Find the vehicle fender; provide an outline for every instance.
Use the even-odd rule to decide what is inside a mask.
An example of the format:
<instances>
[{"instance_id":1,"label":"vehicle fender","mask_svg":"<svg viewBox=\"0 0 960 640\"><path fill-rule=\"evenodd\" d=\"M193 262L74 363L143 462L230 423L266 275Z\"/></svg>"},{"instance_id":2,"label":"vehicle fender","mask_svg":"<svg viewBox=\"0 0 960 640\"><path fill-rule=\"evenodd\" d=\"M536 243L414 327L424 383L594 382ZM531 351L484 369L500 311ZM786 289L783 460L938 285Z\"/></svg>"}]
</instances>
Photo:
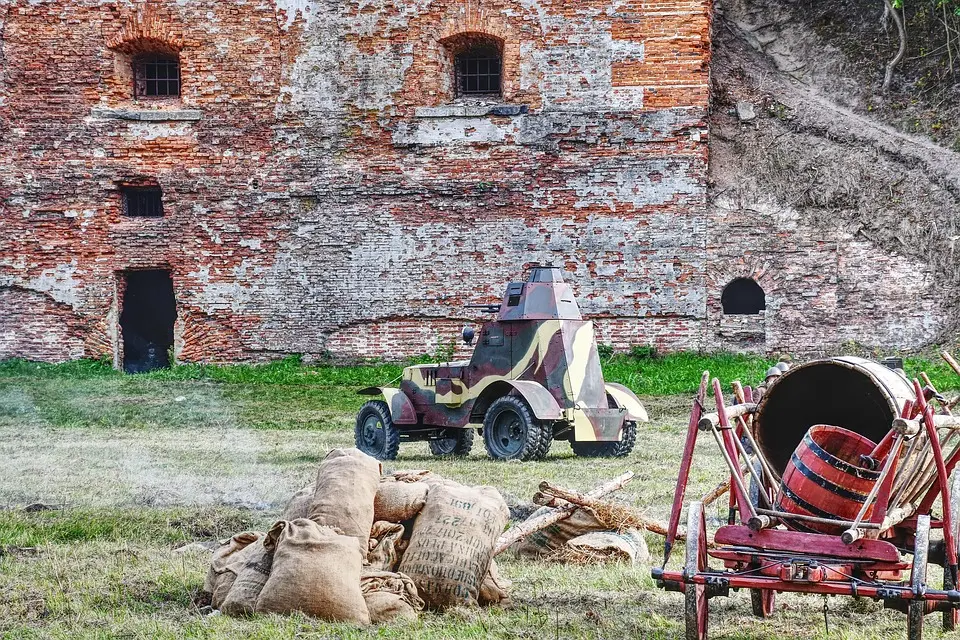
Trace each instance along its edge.
<instances>
[{"instance_id":1,"label":"vehicle fender","mask_svg":"<svg viewBox=\"0 0 960 640\"><path fill-rule=\"evenodd\" d=\"M401 424L405 425L418 423L417 415L413 404L409 397L399 389L386 387L369 387L356 392L361 395L373 396L382 395L390 410L391 418L395 424Z\"/></svg>"},{"instance_id":2,"label":"vehicle fender","mask_svg":"<svg viewBox=\"0 0 960 640\"><path fill-rule=\"evenodd\" d=\"M505 381L521 395L528 404L537 419L544 420L560 420L563 416L562 409L550 392L538 382L522 380Z\"/></svg>"},{"instance_id":3,"label":"vehicle fender","mask_svg":"<svg viewBox=\"0 0 960 640\"><path fill-rule=\"evenodd\" d=\"M627 419L637 422L649 422L648 415L639 398L628 388L623 385L616 383L605 383L605 391L614 399L618 406L627 410Z\"/></svg>"}]
</instances>

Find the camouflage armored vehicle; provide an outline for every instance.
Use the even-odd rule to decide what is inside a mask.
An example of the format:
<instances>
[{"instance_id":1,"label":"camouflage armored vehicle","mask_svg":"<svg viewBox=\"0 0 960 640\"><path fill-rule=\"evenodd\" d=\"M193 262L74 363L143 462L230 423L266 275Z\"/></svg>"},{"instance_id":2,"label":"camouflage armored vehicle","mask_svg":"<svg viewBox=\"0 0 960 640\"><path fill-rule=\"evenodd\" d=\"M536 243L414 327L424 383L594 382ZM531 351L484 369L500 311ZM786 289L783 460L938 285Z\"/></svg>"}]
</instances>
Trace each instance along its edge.
<instances>
[{"instance_id":1,"label":"camouflage armored vehicle","mask_svg":"<svg viewBox=\"0 0 960 640\"><path fill-rule=\"evenodd\" d=\"M497 317L483 324L470 361L411 366L404 369L399 388L377 387L362 389L359 394L383 397L363 404L356 421L356 444L359 449L384 461L396 458L401 441L428 441L433 455L465 456L472 448L475 429L479 429L490 458L529 460L545 458L553 440L569 440L576 455L594 457L625 456L633 449L638 423L647 421L646 411L637 397L625 386L604 382L592 322L583 320L572 290L556 267L533 267L527 282L510 282L500 305L480 305ZM464 328L464 341L472 345L475 331Z\"/></svg>"}]
</instances>

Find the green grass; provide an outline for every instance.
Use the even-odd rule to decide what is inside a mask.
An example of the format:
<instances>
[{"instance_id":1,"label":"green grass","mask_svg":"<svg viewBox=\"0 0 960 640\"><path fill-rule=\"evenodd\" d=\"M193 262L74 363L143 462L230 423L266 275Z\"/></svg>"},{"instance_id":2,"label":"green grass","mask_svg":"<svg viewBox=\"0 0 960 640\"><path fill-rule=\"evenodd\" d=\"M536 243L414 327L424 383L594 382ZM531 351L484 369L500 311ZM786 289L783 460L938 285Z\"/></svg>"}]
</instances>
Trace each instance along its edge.
<instances>
[{"instance_id":1,"label":"green grass","mask_svg":"<svg viewBox=\"0 0 960 640\"><path fill-rule=\"evenodd\" d=\"M172 550L185 542L220 539L242 530L268 528L292 493L311 479L329 448L350 445L359 387L387 383L399 375L402 365L377 363L352 367L310 366L289 359L265 365L184 366L149 374L126 376L95 360L48 366L10 360L0 365L0 638L425 638L635 638L668 639L683 637L683 597L655 588L647 566L572 566L502 557L502 572L512 581L513 610L466 610L424 614L419 621L367 630L323 623L300 616L212 617L195 606L210 556L200 552L179 553ZM618 498L662 521L669 512L692 393L704 368L725 381L758 382L770 361L750 356L677 354L661 357L608 354L604 361L605 376L639 391L653 421L643 426L637 448L625 459L584 460L574 457L568 444L557 441L545 461L501 464L487 459L479 439L471 456L456 461L433 458L424 443L404 444L392 468L424 468L468 484L491 484L513 501L528 501L544 479L582 492L629 469L636 474ZM711 600L711 638L749 639L776 638L891 640L904 637L905 618L873 602L831 597L829 634L824 626L821 597L786 595L779 597L776 616L760 621L750 615L749 593ZM697 447L686 498L696 500L728 476L712 441L703 437ZM922 367L944 391L958 388L960 379L938 362L908 361L909 374ZM61 510L26 513L20 508L34 500L63 506ZM719 525L727 505L721 501L708 511L710 529ZM655 565L662 561L662 538L646 536ZM940 637L939 616L930 615L926 636Z\"/></svg>"},{"instance_id":2,"label":"green grass","mask_svg":"<svg viewBox=\"0 0 960 640\"><path fill-rule=\"evenodd\" d=\"M127 540L164 545L175 545L197 540L216 540L231 536L236 532L252 527L255 523L264 524L262 516L259 521L250 511L219 507L198 509L181 507L169 509L145 509L139 508L109 509L73 508L34 512L10 511L0 516L0 548L19 548L68 543L99 541L121 542Z\"/></svg>"},{"instance_id":3,"label":"green grass","mask_svg":"<svg viewBox=\"0 0 960 640\"><path fill-rule=\"evenodd\" d=\"M109 362L102 360L81 360L58 364L35 363L22 360L0 361L0 378L23 377L44 379L102 380L106 379L175 382L213 382L230 384L360 388L396 384L406 363L388 363L378 362L352 366L303 364L297 356L263 364L210 365L186 364L145 374L128 376L113 369ZM754 355L736 354L707 354L684 352L659 355L649 349L635 349L633 353L608 355L602 360L605 380L624 384L640 395L672 395L696 392L702 371L708 370L724 382L739 380L745 384L756 384L762 380L767 369L774 364L775 360ZM960 389L960 378L940 359L906 358L905 367L908 376L917 376L924 370L941 392Z\"/></svg>"}]
</instances>

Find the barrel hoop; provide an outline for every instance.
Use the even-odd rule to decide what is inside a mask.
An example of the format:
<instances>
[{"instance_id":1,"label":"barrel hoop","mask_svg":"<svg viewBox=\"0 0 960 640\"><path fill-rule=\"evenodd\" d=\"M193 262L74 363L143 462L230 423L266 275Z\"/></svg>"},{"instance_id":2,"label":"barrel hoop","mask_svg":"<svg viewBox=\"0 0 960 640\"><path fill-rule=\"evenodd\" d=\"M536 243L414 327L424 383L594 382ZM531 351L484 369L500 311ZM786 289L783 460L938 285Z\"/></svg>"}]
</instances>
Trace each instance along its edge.
<instances>
[{"instance_id":1,"label":"barrel hoop","mask_svg":"<svg viewBox=\"0 0 960 640\"><path fill-rule=\"evenodd\" d=\"M824 532L810 527L801 520L793 518L785 517L781 517L782 520L789 520L791 528L797 531L808 533L822 534Z\"/></svg>"},{"instance_id":2,"label":"barrel hoop","mask_svg":"<svg viewBox=\"0 0 960 640\"><path fill-rule=\"evenodd\" d=\"M853 475L861 479L872 480L877 480L880 476L880 472L871 470L848 463L827 452L817 443L812 438L808 432L804 438L804 444L819 458L833 467L849 475Z\"/></svg>"},{"instance_id":3,"label":"barrel hoop","mask_svg":"<svg viewBox=\"0 0 960 640\"><path fill-rule=\"evenodd\" d=\"M803 461L794 453L791 457L791 462L794 466L802 475L815 484L828 491L840 497L860 503L866 502L867 495L841 487L817 474L816 472L807 467Z\"/></svg>"},{"instance_id":4,"label":"barrel hoop","mask_svg":"<svg viewBox=\"0 0 960 640\"><path fill-rule=\"evenodd\" d=\"M799 507L806 511L810 514L816 516L836 520L842 519L835 514L823 510L811 504L800 497L796 494L786 485L782 483L781 489L787 497Z\"/></svg>"}]
</instances>

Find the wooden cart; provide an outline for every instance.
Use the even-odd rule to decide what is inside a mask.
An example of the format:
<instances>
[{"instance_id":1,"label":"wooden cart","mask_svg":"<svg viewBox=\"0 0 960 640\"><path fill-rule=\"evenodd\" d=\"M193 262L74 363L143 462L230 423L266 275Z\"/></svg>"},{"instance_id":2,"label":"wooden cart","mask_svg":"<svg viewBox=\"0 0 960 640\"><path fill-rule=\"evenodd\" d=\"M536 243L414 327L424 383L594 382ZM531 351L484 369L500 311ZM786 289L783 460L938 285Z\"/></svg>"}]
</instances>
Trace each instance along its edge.
<instances>
[{"instance_id":1,"label":"wooden cart","mask_svg":"<svg viewBox=\"0 0 960 640\"><path fill-rule=\"evenodd\" d=\"M711 382L716 413L706 413L709 373L705 371L692 411L666 539L663 567L651 572L661 588L684 593L687 639L707 638L709 598L728 595L730 589L750 589L754 615L766 617L773 613L776 592L794 592L874 598L907 614L908 639L921 639L924 615L937 611L943 614L944 629L953 630L960 621L960 593L957 589L958 517L960 510L960 472L949 478L960 457L960 419L951 415L950 407L925 376L912 382L915 399L906 400L884 439L863 450L862 438L834 427L810 429L782 474L772 467L757 444L754 427L757 405L752 402L752 389L733 385L734 404L726 405L719 380ZM729 523L716 531L709 546L703 502L691 502L687 509L686 549L682 571L666 569L678 531L694 447L699 433L711 433L730 472ZM945 568L942 589L929 588L926 569L931 562ZM817 496L821 499L806 501L791 490ZM959 375L960 367L946 352L943 356ZM942 529L942 540L931 540L931 529ZM941 515L931 514L937 504ZM842 450L830 453L839 442Z\"/></svg>"}]
</instances>

